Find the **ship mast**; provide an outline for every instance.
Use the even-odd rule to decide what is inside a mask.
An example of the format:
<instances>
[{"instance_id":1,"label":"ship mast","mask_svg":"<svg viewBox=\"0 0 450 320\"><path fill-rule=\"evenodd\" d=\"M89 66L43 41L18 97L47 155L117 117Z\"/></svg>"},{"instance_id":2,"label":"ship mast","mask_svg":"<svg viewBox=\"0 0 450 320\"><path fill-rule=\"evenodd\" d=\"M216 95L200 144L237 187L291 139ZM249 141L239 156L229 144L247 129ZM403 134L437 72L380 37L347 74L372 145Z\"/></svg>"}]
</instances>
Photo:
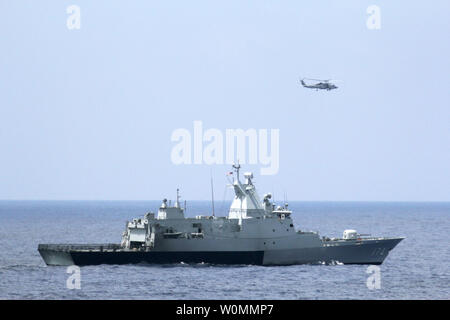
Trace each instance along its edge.
<instances>
[{"instance_id":1,"label":"ship mast","mask_svg":"<svg viewBox=\"0 0 450 320\"><path fill-rule=\"evenodd\" d=\"M179 193L179 189L178 187L176 191L177 193L176 198L175 207L178 208L180 207L179 200L180 198Z\"/></svg>"},{"instance_id":2,"label":"ship mast","mask_svg":"<svg viewBox=\"0 0 450 320\"><path fill-rule=\"evenodd\" d=\"M239 177L239 172L241 167L238 160L237 166L236 164L233 164L232 166L236 173L236 179L234 185L238 187L239 191L242 193L243 197L246 193L241 184Z\"/></svg>"},{"instance_id":3,"label":"ship mast","mask_svg":"<svg viewBox=\"0 0 450 320\"><path fill-rule=\"evenodd\" d=\"M238 161L237 165L235 164L234 164L231 166L235 169L236 173L236 178L239 183L239 171L241 167Z\"/></svg>"},{"instance_id":4,"label":"ship mast","mask_svg":"<svg viewBox=\"0 0 450 320\"><path fill-rule=\"evenodd\" d=\"M211 173L211 190L212 206L212 215L214 218L215 214L214 201L214 197L213 182L212 171Z\"/></svg>"}]
</instances>

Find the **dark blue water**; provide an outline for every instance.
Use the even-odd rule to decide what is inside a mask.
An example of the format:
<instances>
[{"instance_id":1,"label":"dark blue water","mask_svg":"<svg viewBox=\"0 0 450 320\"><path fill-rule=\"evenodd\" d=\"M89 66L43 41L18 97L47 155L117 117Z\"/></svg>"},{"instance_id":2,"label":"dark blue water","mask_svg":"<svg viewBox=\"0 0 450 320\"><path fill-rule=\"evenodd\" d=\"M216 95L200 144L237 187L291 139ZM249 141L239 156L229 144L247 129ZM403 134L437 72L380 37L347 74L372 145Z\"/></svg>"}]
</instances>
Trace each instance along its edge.
<instances>
[{"instance_id":1,"label":"dark blue water","mask_svg":"<svg viewBox=\"0 0 450 320\"><path fill-rule=\"evenodd\" d=\"M394 249L381 267L381 289L369 290L366 285L368 266L348 265L306 265L278 267L190 265L169 265L89 266L81 268L81 289L66 289L66 281L69 276L66 272L66 267L46 267L37 251L37 243L80 243L119 242L126 220L140 216L151 210L155 211L160 202L42 201L0 201L0 299L7 299L450 299L450 248L448 239L450 232L450 203L339 203L327 202L305 203L291 203L295 226L303 230L314 230L328 236L341 236L343 229L353 228L362 233L384 236L406 236L405 240ZM186 215L209 214L210 203L206 202L190 202ZM220 203L216 205L220 215L225 215L226 207Z\"/></svg>"}]
</instances>

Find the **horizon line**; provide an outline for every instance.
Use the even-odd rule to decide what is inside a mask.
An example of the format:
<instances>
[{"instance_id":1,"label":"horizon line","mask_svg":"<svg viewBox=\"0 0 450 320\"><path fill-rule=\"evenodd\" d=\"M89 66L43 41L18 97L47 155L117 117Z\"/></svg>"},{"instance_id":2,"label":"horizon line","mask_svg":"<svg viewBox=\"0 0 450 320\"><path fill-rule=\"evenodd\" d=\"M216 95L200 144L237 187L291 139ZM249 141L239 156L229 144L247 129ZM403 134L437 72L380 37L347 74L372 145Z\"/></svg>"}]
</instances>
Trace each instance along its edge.
<instances>
[{"instance_id":1,"label":"horizon line","mask_svg":"<svg viewBox=\"0 0 450 320\"><path fill-rule=\"evenodd\" d=\"M63 201L67 202L71 201L88 202L142 202L163 201L160 199L0 199L0 202L13 201L24 201L22 202L31 201ZM450 203L450 200L288 200L287 203L292 202L347 202L368 202L391 203ZM211 202L211 199L192 199L190 200L185 200L188 202ZM223 201L217 201L217 200L213 202L215 203L225 202ZM285 201L275 201L279 203Z\"/></svg>"}]
</instances>

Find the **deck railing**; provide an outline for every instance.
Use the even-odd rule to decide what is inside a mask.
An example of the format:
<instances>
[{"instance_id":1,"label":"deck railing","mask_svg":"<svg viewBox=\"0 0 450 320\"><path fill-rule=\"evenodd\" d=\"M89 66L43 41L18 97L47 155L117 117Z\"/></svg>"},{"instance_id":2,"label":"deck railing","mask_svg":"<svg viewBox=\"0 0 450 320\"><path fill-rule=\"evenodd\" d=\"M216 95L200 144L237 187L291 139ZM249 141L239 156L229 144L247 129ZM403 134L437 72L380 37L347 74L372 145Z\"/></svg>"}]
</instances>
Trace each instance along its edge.
<instances>
[{"instance_id":1,"label":"deck railing","mask_svg":"<svg viewBox=\"0 0 450 320\"><path fill-rule=\"evenodd\" d=\"M106 244L39 244L38 246L38 250L42 250L63 251L69 251L84 250L88 251L92 250L93 251L116 250L121 248L120 244L108 243L104 243Z\"/></svg>"}]
</instances>

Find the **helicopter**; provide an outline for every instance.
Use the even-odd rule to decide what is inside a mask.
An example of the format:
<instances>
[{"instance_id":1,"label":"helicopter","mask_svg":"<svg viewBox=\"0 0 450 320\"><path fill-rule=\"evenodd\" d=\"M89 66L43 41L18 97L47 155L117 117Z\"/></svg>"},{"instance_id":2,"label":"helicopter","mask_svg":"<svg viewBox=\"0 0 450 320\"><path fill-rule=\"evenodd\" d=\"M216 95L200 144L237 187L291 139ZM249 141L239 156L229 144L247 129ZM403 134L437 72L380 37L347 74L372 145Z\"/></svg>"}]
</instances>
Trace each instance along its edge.
<instances>
[{"instance_id":1,"label":"helicopter","mask_svg":"<svg viewBox=\"0 0 450 320\"><path fill-rule=\"evenodd\" d=\"M304 78L300 80L303 87L307 88L316 89L316 91L320 89L326 90L328 91L339 88L335 85L336 84L330 83L331 79L325 80ZM309 85L304 82L304 80L308 80L319 81L319 82L315 84Z\"/></svg>"}]
</instances>

